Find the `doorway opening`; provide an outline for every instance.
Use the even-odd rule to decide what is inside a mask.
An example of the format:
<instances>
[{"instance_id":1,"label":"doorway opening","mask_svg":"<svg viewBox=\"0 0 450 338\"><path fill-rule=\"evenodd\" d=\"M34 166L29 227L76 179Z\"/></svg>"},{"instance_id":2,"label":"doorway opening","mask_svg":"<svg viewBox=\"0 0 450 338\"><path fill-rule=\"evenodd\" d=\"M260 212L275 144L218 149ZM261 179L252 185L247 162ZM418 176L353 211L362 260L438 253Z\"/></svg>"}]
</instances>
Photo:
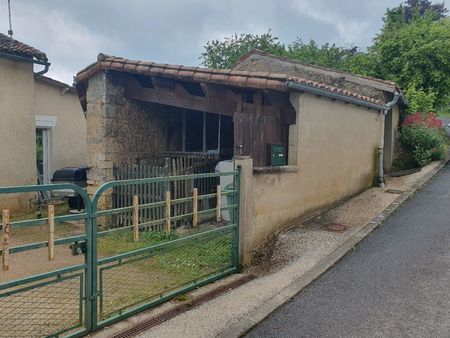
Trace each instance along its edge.
<instances>
[{"instance_id":1,"label":"doorway opening","mask_svg":"<svg viewBox=\"0 0 450 338\"><path fill-rule=\"evenodd\" d=\"M37 178L38 184L49 184L51 181L51 129L47 128L36 128L36 156Z\"/></svg>"}]
</instances>

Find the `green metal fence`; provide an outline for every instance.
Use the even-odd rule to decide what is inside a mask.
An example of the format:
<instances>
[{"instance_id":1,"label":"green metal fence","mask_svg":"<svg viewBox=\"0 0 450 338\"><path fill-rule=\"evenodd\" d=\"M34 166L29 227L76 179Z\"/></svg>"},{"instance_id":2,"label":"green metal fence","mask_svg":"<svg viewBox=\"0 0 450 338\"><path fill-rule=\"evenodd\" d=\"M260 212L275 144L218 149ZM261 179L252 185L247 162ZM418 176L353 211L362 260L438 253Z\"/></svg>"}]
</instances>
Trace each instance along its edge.
<instances>
[{"instance_id":1,"label":"green metal fence","mask_svg":"<svg viewBox=\"0 0 450 338\"><path fill-rule=\"evenodd\" d=\"M0 188L0 195L72 189L83 198L86 208L83 213L56 215L55 260L50 262L47 256L50 240L29 239L29 233L41 238L50 217L31 219L13 219L9 224L11 244L6 250L9 258L9 271L0 271L0 337L80 336L151 307L236 271L238 266L239 174L239 170L233 172L163 177L109 182L101 186L91 200L79 186L65 184ZM170 200L170 191L149 203L139 203L137 196L133 205L114 209L110 194L118 187L138 188L143 185L170 185L176 182L187 182L195 188L202 180L217 180L218 191ZM113 221L114 215L126 214L132 219L121 228ZM140 216L153 208L165 211L156 213L154 219ZM186 213L173 215L173 210L180 205L185 205ZM0 253L4 256L6 252L2 247ZM211 203L200 203L207 200Z\"/></svg>"}]
</instances>

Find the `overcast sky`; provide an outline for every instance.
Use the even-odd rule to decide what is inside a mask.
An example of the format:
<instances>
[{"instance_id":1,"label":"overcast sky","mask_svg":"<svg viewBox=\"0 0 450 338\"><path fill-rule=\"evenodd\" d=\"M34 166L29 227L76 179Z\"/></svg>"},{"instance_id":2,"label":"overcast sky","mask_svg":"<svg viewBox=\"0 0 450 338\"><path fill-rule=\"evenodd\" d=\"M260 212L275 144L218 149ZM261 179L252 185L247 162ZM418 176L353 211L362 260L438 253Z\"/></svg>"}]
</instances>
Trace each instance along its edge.
<instances>
[{"instance_id":1,"label":"overcast sky","mask_svg":"<svg viewBox=\"0 0 450 338\"><path fill-rule=\"evenodd\" d=\"M340 45L355 45L366 48L383 23L381 19L386 9L397 6L402 0L197 0L80 0L72 1L50 0L11 0L13 28L15 38L45 52L52 64L48 76L71 84L75 73L94 61L99 52L134 59L197 66L206 40L221 39L234 33L264 33L269 29L284 42L290 42L299 37L305 41L313 39L320 43L328 42ZM7 0L0 0L0 32L6 33L8 29Z\"/></svg>"}]
</instances>

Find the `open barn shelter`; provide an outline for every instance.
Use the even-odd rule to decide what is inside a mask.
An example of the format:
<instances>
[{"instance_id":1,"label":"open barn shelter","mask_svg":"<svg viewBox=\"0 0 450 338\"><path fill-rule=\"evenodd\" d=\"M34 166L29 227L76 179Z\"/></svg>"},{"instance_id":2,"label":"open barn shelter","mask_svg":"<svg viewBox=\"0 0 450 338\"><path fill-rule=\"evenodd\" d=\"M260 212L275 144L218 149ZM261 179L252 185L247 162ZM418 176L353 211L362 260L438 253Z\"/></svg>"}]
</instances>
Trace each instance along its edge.
<instances>
[{"instance_id":1,"label":"open barn shelter","mask_svg":"<svg viewBox=\"0 0 450 338\"><path fill-rule=\"evenodd\" d=\"M229 160L236 156L252 156L255 166L270 166L268 144L282 145L287 150L289 139L289 126L295 124L296 112L289 99L287 81L290 76L257 72L243 72L215 70L136 61L99 55L99 61L77 74L77 87L83 109L87 113L90 165L89 178L96 185L113 179L113 168L133 163L144 163L157 157L209 155L217 160Z\"/></svg>"},{"instance_id":2,"label":"open barn shelter","mask_svg":"<svg viewBox=\"0 0 450 338\"><path fill-rule=\"evenodd\" d=\"M119 178L114 175L120 169L130 165L153 164L164 160L174 164L171 174L177 175L213 171L218 162L226 160L241 166L240 247L242 263L248 263L252 251L278 230L291 224L294 220L335 204L375 184L383 185L383 170L391 168L400 112L407 104L400 90L394 83L357 76L293 61L256 51L247 54L233 69L220 70L131 60L99 54L97 62L80 71L76 77L76 88L88 122L89 188L92 194L102 183Z\"/></svg>"}]
</instances>

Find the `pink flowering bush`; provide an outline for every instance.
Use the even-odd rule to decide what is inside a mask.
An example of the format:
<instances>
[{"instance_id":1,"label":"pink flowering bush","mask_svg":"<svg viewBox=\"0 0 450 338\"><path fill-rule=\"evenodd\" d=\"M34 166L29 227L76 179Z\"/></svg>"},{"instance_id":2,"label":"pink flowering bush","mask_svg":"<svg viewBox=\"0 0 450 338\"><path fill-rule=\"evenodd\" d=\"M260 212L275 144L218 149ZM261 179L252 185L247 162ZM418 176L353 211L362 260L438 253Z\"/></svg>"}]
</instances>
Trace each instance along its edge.
<instances>
[{"instance_id":1,"label":"pink flowering bush","mask_svg":"<svg viewBox=\"0 0 450 338\"><path fill-rule=\"evenodd\" d=\"M431 113L424 115L419 112L417 112L406 117L405 117L403 121L402 126L405 127L412 125L422 125L431 128L442 128L442 120L438 119L436 115L433 113Z\"/></svg>"},{"instance_id":2,"label":"pink flowering bush","mask_svg":"<svg viewBox=\"0 0 450 338\"><path fill-rule=\"evenodd\" d=\"M448 148L448 140L445 132L442 126L442 120L438 119L434 113L430 113L425 115L417 112L404 118L401 131L400 138L403 144L411 151L413 159L419 166L423 166L434 160L439 160L445 158Z\"/></svg>"}]
</instances>

